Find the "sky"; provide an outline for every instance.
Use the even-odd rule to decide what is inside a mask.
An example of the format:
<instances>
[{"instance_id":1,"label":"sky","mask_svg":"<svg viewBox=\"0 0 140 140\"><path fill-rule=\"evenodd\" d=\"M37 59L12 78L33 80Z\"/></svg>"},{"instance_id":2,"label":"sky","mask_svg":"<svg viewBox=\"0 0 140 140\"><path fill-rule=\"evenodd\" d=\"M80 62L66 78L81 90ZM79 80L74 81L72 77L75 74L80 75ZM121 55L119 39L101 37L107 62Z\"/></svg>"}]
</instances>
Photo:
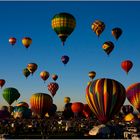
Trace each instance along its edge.
<instances>
[{"instance_id":1,"label":"sky","mask_svg":"<svg viewBox=\"0 0 140 140\"><path fill-rule=\"evenodd\" d=\"M70 1L41 1L43 2L35 1L19 1L5 2L0 1L0 61L1 59L0 68L0 79L5 79L6 83L0 91L0 105L8 105L1 95L4 88L11 87L17 88L21 95L17 102L15 102L11 105L15 105L19 101L25 101L29 103L29 99L33 93L42 92L51 95L47 88L48 83L53 82L50 76L45 84L39 75L41 71L47 70L50 74L50 75L55 73L59 76L57 82L59 85L59 89L53 99L54 104L56 104L59 110L63 110L64 104L64 97L68 96L71 98L71 102L81 102L86 103L85 95L85 91L87 84L90 79L88 76L88 72L93 70L97 73L95 79L102 78L110 78L121 82L126 89L130 84L135 83L140 81L140 40L140 1L134 2L110 1L106 2L102 1L76 1L78 2ZM61 12L66 12L72 14L76 20L76 27L72 34L67 39L64 46L63 45L51 26L51 21L54 15ZM102 21L105 23L106 27L99 39L91 28L91 24L97 19ZM21 71L26 67L28 63L34 63L38 64L38 68L34 75L30 76L26 80ZM121 62L129 58L133 62L133 66L128 75L121 69ZM115 48L108 57L102 48L102 44L107 41L113 41ZM117 42L111 34L111 30L115 27L121 27L123 31L122 35ZM21 39L26 36L32 38L32 43L28 50L22 45ZM65 67L61 61L61 56L67 55L71 58L69 62ZM10 45L8 41L10 37L14 37L18 40L14 47ZM130 104L126 98L125 104Z\"/></svg>"}]
</instances>

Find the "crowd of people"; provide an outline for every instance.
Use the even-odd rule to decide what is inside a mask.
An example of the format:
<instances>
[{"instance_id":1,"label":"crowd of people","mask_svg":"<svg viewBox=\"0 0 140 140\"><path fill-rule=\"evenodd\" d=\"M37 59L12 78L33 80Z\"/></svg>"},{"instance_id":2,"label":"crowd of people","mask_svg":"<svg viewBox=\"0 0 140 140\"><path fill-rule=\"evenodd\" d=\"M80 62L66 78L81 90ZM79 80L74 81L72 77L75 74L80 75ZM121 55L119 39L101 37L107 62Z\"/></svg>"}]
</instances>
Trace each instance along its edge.
<instances>
[{"instance_id":1,"label":"crowd of people","mask_svg":"<svg viewBox=\"0 0 140 140\"><path fill-rule=\"evenodd\" d=\"M33 117L28 119L22 118L16 118L16 119L12 117L8 119L1 119L0 122L0 135L5 134L9 137L7 138L20 138L20 136L24 136L24 138L28 138L26 137L30 136L34 137L35 135L41 136L38 138L58 138L62 136L64 136L68 138L73 136L73 138L81 138L85 137L100 138L123 138L123 132L126 126L131 126L134 124L128 123L124 123L119 119L114 121L114 120L111 121L107 124L106 125L110 130L111 131L107 134L103 132L104 133L100 133L95 136L93 136L89 135L89 131L95 126L101 125L95 117L86 118L82 116L83 117L78 117L65 118L62 114L60 115L56 114L50 117L46 117L42 118Z\"/></svg>"}]
</instances>

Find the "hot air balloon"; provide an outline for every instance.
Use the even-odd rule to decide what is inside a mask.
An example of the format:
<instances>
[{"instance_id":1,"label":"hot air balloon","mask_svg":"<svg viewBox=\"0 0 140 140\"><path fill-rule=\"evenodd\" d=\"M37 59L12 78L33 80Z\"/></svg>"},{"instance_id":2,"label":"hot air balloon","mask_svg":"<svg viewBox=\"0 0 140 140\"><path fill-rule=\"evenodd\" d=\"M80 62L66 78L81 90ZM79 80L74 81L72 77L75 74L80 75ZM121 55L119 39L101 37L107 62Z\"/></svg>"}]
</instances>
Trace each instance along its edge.
<instances>
[{"instance_id":1,"label":"hot air balloon","mask_svg":"<svg viewBox=\"0 0 140 140\"><path fill-rule=\"evenodd\" d=\"M38 66L36 63L30 63L27 65L27 68L30 72L33 76L33 73L37 70Z\"/></svg>"},{"instance_id":2,"label":"hot air balloon","mask_svg":"<svg viewBox=\"0 0 140 140\"><path fill-rule=\"evenodd\" d=\"M48 112L49 116L51 116L55 114L57 110L57 106L54 104L53 103Z\"/></svg>"},{"instance_id":3,"label":"hot air balloon","mask_svg":"<svg viewBox=\"0 0 140 140\"><path fill-rule=\"evenodd\" d=\"M4 79L0 79L0 87L2 88L4 85L6 81Z\"/></svg>"},{"instance_id":4,"label":"hot air balloon","mask_svg":"<svg viewBox=\"0 0 140 140\"><path fill-rule=\"evenodd\" d=\"M95 32L98 37L99 37L104 30L105 29L105 25L104 22L103 22L99 20L96 20L92 23L91 28L94 32Z\"/></svg>"},{"instance_id":5,"label":"hot air balloon","mask_svg":"<svg viewBox=\"0 0 140 140\"><path fill-rule=\"evenodd\" d=\"M130 105L123 105L122 107L122 111L126 116L126 114L133 113L133 109L134 110L132 106Z\"/></svg>"},{"instance_id":6,"label":"hot air balloon","mask_svg":"<svg viewBox=\"0 0 140 140\"><path fill-rule=\"evenodd\" d=\"M124 60L126 61L122 61L121 66L124 71L128 74L128 73L133 66L133 65L132 61L128 60Z\"/></svg>"},{"instance_id":7,"label":"hot air balloon","mask_svg":"<svg viewBox=\"0 0 140 140\"><path fill-rule=\"evenodd\" d=\"M12 46L13 45L16 43L16 38L12 37L10 39L9 37L9 42Z\"/></svg>"},{"instance_id":8,"label":"hot air balloon","mask_svg":"<svg viewBox=\"0 0 140 140\"><path fill-rule=\"evenodd\" d=\"M64 99L64 103L67 103L65 104L70 103L70 97L65 97Z\"/></svg>"},{"instance_id":9,"label":"hot air balloon","mask_svg":"<svg viewBox=\"0 0 140 140\"><path fill-rule=\"evenodd\" d=\"M114 48L114 44L110 41L108 41L104 43L102 47L106 54L108 55L112 52Z\"/></svg>"},{"instance_id":10,"label":"hot air balloon","mask_svg":"<svg viewBox=\"0 0 140 140\"><path fill-rule=\"evenodd\" d=\"M13 110L13 114L14 118L30 118L32 114L31 110L28 108L23 106L19 106L17 107Z\"/></svg>"},{"instance_id":11,"label":"hot air balloon","mask_svg":"<svg viewBox=\"0 0 140 140\"><path fill-rule=\"evenodd\" d=\"M69 57L65 55L61 57L61 60L64 65L66 65L68 63L69 59Z\"/></svg>"},{"instance_id":12,"label":"hot air balloon","mask_svg":"<svg viewBox=\"0 0 140 140\"><path fill-rule=\"evenodd\" d=\"M24 107L29 108L29 107L28 103L27 103L23 101L19 102L17 102L19 103L15 105L18 107Z\"/></svg>"},{"instance_id":13,"label":"hot air balloon","mask_svg":"<svg viewBox=\"0 0 140 140\"><path fill-rule=\"evenodd\" d=\"M125 89L123 85L117 81L112 79L102 78L94 81L89 84L86 89L86 100L90 108L94 114L101 123L107 123L115 114L119 113L120 109L124 102L126 98L126 93Z\"/></svg>"},{"instance_id":14,"label":"hot air balloon","mask_svg":"<svg viewBox=\"0 0 140 140\"><path fill-rule=\"evenodd\" d=\"M118 39L121 35L122 33L122 29L117 27L115 28L113 28L111 32L113 36L117 41Z\"/></svg>"},{"instance_id":15,"label":"hot air balloon","mask_svg":"<svg viewBox=\"0 0 140 140\"><path fill-rule=\"evenodd\" d=\"M2 105L1 110L8 111L8 106L3 106Z\"/></svg>"},{"instance_id":16,"label":"hot air balloon","mask_svg":"<svg viewBox=\"0 0 140 140\"><path fill-rule=\"evenodd\" d=\"M126 122L130 122L135 120L135 115L131 113L127 114L124 118L124 119Z\"/></svg>"},{"instance_id":17,"label":"hot air balloon","mask_svg":"<svg viewBox=\"0 0 140 140\"><path fill-rule=\"evenodd\" d=\"M20 97L20 95L19 91L15 88L9 87L10 88L6 88L4 89L2 94L4 99L6 100L9 105L10 105L16 100Z\"/></svg>"},{"instance_id":18,"label":"hot air balloon","mask_svg":"<svg viewBox=\"0 0 140 140\"><path fill-rule=\"evenodd\" d=\"M74 114L75 118L76 116L77 118L80 113L81 115L84 107L84 104L80 102L76 102L72 103L71 109Z\"/></svg>"},{"instance_id":19,"label":"hot air balloon","mask_svg":"<svg viewBox=\"0 0 140 140\"><path fill-rule=\"evenodd\" d=\"M30 37L24 37L22 40L22 45L23 43L24 47L29 48L30 44L31 46L32 40Z\"/></svg>"},{"instance_id":20,"label":"hot air balloon","mask_svg":"<svg viewBox=\"0 0 140 140\"><path fill-rule=\"evenodd\" d=\"M49 72L45 71L43 71L40 73L40 77L44 80L44 82L48 79L50 75Z\"/></svg>"},{"instance_id":21,"label":"hot air balloon","mask_svg":"<svg viewBox=\"0 0 140 140\"><path fill-rule=\"evenodd\" d=\"M74 114L71 108L72 104L73 103L66 103L64 107L64 110L62 116L64 116L65 119L69 119L74 116Z\"/></svg>"},{"instance_id":22,"label":"hot air balloon","mask_svg":"<svg viewBox=\"0 0 140 140\"><path fill-rule=\"evenodd\" d=\"M43 116L47 113L45 112L48 112L53 103L53 101L51 96L45 93L36 93L32 95L30 99L31 110L37 114L41 117L45 117Z\"/></svg>"},{"instance_id":23,"label":"hot air balloon","mask_svg":"<svg viewBox=\"0 0 140 140\"><path fill-rule=\"evenodd\" d=\"M24 68L22 72L23 72L23 74L26 78L27 80L27 78L30 74L30 71L26 68Z\"/></svg>"},{"instance_id":24,"label":"hot air balloon","mask_svg":"<svg viewBox=\"0 0 140 140\"><path fill-rule=\"evenodd\" d=\"M52 82L48 84L48 89L53 97L54 97L54 96L59 88L59 86L56 82Z\"/></svg>"},{"instance_id":25,"label":"hot air balloon","mask_svg":"<svg viewBox=\"0 0 140 140\"><path fill-rule=\"evenodd\" d=\"M52 78L55 82L58 78L58 75L54 74L53 73Z\"/></svg>"},{"instance_id":26,"label":"hot air balloon","mask_svg":"<svg viewBox=\"0 0 140 140\"><path fill-rule=\"evenodd\" d=\"M127 87L126 92L126 96L130 103L140 112L140 83L135 83L131 84L131 85Z\"/></svg>"},{"instance_id":27,"label":"hot air balloon","mask_svg":"<svg viewBox=\"0 0 140 140\"><path fill-rule=\"evenodd\" d=\"M64 46L64 43L69 35L72 33L76 25L76 21L74 17L72 17L74 16L68 13L58 13L60 14L56 14L52 19L52 23L51 21L52 27L53 29L61 40Z\"/></svg>"},{"instance_id":28,"label":"hot air balloon","mask_svg":"<svg viewBox=\"0 0 140 140\"><path fill-rule=\"evenodd\" d=\"M88 74L89 77L93 80L96 75L96 72L92 71L91 70Z\"/></svg>"},{"instance_id":29,"label":"hot air balloon","mask_svg":"<svg viewBox=\"0 0 140 140\"><path fill-rule=\"evenodd\" d=\"M87 105L89 104L84 104L83 113L84 114L86 118L90 118L90 116L92 113L92 112L89 106Z\"/></svg>"},{"instance_id":30,"label":"hot air balloon","mask_svg":"<svg viewBox=\"0 0 140 140\"><path fill-rule=\"evenodd\" d=\"M10 113L6 110L0 110L0 119L5 119L10 117Z\"/></svg>"}]
</instances>

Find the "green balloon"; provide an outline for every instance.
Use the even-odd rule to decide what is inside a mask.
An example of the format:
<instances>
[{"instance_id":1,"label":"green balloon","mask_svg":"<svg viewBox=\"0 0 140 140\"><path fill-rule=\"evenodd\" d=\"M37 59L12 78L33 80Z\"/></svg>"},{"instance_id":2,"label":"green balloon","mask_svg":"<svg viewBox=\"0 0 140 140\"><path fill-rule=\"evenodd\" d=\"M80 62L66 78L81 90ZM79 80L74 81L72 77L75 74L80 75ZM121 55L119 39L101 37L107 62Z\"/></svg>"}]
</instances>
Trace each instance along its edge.
<instances>
[{"instance_id":1,"label":"green balloon","mask_svg":"<svg viewBox=\"0 0 140 140\"><path fill-rule=\"evenodd\" d=\"M6 100L9 105L10 105L16 100L20 97L20 94L17 89L13 88L9 87L11 88L6 88L4 89L2 94L4 99Z\"/></svg>"},{"instance_id":2,"label":"green balloon","mask_svg":"<svg viewBox=\"0 0 140 140\"><path fill-rule=\"evenodd\" d=\"M30 75L30 71L26 68L24 69L23 70L23 74L26 78Z\"/></svg>"}]
</instances>

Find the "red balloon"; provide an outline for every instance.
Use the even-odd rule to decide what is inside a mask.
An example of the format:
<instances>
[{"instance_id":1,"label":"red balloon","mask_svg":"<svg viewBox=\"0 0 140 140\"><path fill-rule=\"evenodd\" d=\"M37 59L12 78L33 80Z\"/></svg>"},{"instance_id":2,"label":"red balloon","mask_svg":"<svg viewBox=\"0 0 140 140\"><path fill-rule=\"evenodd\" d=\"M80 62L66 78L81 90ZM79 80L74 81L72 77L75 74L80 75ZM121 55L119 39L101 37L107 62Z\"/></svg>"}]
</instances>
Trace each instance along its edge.
<instances>
[{"instance_id":1,"label":"red balloon","mask_svg":"<svg viewBox=\"0 0 140 140\"><path fill-rule=\"evenodd\" d=\"M0 79L0 87L2 88L4 85L5 84L5 80L4 79Z\"/></svg>"},{"instance_id":2,"label":"red balloon","mask_svg":"<svg viewBox=\"0 0 140 140\"><path fill-rule=\"evenodd\" d=\"M84 108L84 104L80 102L75 102L74 104L73 102L71 108L74 113L78 113L82 112Z\"/></svg>"},{"instance_id":3,"label":"red balloon","mask_svg":"<svg viewBox=\"0 0 140 140\"><path fill-rule=\"evenodd\" d=\"M16 38L12 37L10 39L9 37L9 42L12 46L13 45L16 43Z\"/></svg>"},{"instance_id":4,"label":"red balloon","mask_svg":"<svg viewBox=\"0 0 140 140\"><path fill-rule=\"evenodd\" d=\"M87 119L88 118L89 118L92 112L89 106L87 105L89 104L84 104L83 113Z\"/></svg>"},{"instance_id":5,"label":"red balloon","mask_svg":"<svg viewBox=\"0 0 140 140\"><path fill-rule=\"evenodd\" d=\"M122 62L121 65L122 69L128 74L128 73L132 67L133 65L132 61L128 60L126 60Z\"/></svg>"},{"instance_id":6,"label":"red balloon","mask_svg":"<svg viewBox=\"0 0 140 140\"><path fill-rule=\"evenodd\" d=\"M52 82L48 84L48 89L53 97L54 97L54 96L59 88L59 86L56 82Z\"/></svg>"}]
</instances>

